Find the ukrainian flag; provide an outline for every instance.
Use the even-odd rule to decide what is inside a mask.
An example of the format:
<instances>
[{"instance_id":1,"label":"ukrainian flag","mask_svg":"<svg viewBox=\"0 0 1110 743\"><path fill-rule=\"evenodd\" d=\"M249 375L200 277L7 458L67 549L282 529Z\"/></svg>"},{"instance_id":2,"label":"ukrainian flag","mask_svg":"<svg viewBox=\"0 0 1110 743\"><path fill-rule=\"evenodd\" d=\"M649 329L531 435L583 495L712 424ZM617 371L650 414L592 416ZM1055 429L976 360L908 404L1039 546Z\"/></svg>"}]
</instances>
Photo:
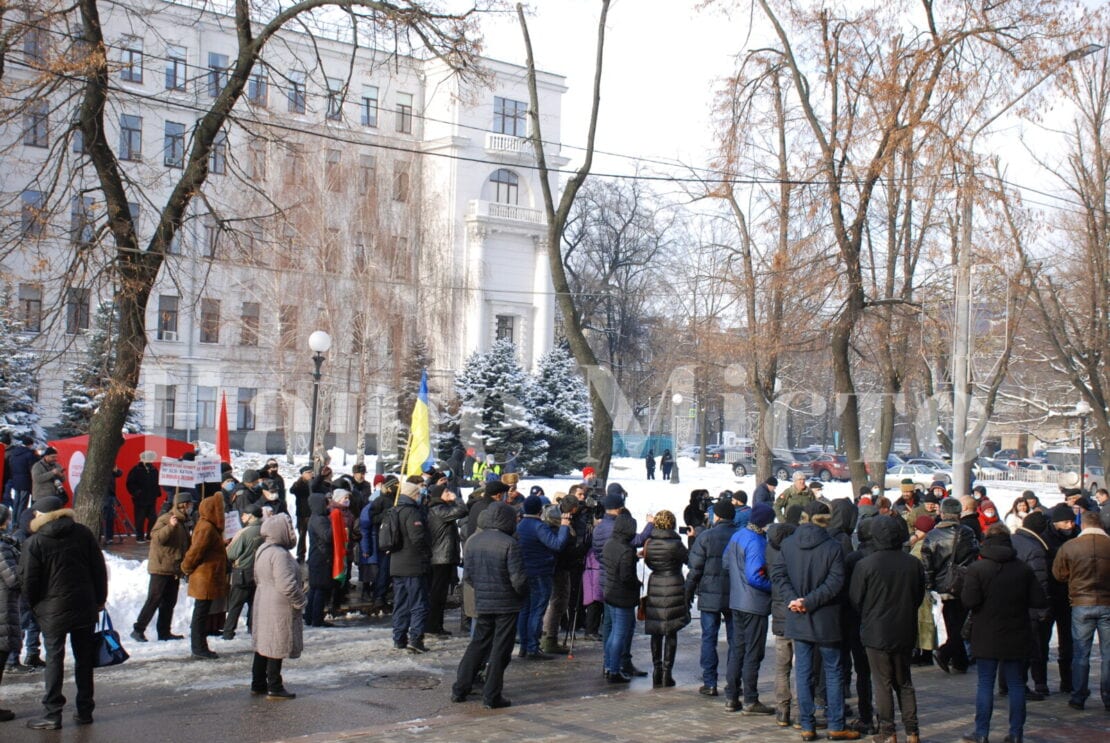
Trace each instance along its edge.
<instances>
[{"instance_id":1,"label":"ukrainian flag","mask_svg":"<svg viewBox=\"0 0 1110 743\"><path fill-rule=\"evenodd\" d=\"M428 401L427 371L423 370L418 396L413 409L403 471L406 476L421 475L427 467L435 463L432 454L430 436L430 421Z\"/></svg>"}]
</instances>

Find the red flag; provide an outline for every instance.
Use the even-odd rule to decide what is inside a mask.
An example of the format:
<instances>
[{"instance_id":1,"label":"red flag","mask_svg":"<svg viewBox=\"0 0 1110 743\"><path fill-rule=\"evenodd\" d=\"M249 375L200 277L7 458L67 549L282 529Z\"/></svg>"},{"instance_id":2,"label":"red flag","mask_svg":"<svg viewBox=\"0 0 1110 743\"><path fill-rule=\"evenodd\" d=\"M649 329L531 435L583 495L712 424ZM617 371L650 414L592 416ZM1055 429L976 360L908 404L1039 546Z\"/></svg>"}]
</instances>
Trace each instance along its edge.
<instances>
[{"instance_id":1,"label":"red flag","mask_svg":"<svg viewBox=\"0 0 1110 743\"><path fill-rule=\"evenodd\" d=\"M229 431L226 400L226 392L221 392L221 398L216 439L216 445L217 453L221 460L230 464L232 460L231 459L229 439Z\"/></svg>"}]
</instances>

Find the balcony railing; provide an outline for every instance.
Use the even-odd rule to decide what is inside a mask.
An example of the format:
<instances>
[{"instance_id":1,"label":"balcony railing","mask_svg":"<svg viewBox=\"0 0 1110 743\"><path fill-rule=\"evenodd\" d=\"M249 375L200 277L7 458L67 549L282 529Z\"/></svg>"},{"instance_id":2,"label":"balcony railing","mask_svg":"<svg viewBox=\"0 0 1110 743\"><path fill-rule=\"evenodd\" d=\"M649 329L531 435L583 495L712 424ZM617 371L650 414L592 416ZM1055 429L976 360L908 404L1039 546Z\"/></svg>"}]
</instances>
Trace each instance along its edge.
<instances>
[{"instance_id":1,"label":"balcony railing","mask_svg":"<svg viewBox=\"0 0 1110 743\"><path fill-rule=\"evenodd\" d=\"M469 205L468 216L479 218L491 218L516 221L537 225L545 224L545 214L540 210L515 205L479 200L472 200Z\"/></svg>"},{"instance_id":2,"label":"balcony railing","mask_svg":"<svg viewBox=\"0 0 1110 743\"><path fill-rule=\"evenodd\" d=\"M486 136L485 149L490 152L497 153L510 153L522 155L533 155L533 145L528 139L511 135L491 132L487 132Z\"/></svg>"}]
</instances>

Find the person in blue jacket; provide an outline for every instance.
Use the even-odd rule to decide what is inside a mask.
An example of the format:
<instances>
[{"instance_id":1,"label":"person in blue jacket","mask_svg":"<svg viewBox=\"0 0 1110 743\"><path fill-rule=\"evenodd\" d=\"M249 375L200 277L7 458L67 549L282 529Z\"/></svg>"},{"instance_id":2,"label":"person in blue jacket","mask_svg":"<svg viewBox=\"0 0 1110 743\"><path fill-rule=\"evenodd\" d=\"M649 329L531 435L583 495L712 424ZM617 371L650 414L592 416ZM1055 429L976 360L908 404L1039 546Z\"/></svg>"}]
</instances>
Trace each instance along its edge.
<instances>
[{"instance_id":1,"label":"person in blue jacket","mask_svg":"<svg viewBox=\"0 0 1110 743\"><path fill-rule=\"evenodd\" d=\"M520 657L535 660L549 660L555 657L540 651L540 644L543 618L551 595L556 555L568 544L570 514L561 514L560 525L557 532L548 524L541 519L543 504L540 496L532 494L523 500L523 517L517 526L516 533L524 566L528 579L529 594L518 616L517 629L520 642Z\"/></svg>"},{"instance_id":2,"label":"person in blue jacket","mask_svg":"<svg viewBox=\"0 0 1110 743\"><path fill-rule=\"evenodd\" d=\"M729 605L733 630L730 639L726 677L726 708L732 711L742 710L743 715L770 715L775 711L759 701L757 685L760 664L764 658L769 616L771 612L771 584L766 558L767 541L764 529L774 521L774 510L768 503L760 502L751 509L747 525L736 530L725 549L721 568L729 580ZM739 701L742 691L744 704Z\"/></svg>"}]
</instances>

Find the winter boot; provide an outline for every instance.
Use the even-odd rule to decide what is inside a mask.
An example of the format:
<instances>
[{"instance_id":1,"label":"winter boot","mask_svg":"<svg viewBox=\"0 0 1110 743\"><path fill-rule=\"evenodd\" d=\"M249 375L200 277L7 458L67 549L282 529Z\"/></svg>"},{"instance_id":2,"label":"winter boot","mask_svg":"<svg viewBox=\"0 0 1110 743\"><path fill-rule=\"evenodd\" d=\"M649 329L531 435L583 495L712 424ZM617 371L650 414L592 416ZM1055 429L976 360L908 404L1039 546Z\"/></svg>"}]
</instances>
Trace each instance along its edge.
<instances>
[{"instance_id":1,"label":"winter boot","mask_svg":"<svg viewBox=\"0 0 1110 743\"><path fill-rule=\"evenodd\" d=\"M542 653L553 655L566 655L569 651L559 644L557 637L549 635L543 635L541 639L541 644L540 648Z\"/></svg>"},{"instance_id":2,"label":"winter boot","mask_svg":"<svg viewBox=\"0 0 1110 743\"><path fill-rule=\"evenodd\" d=\"M663 688L664 671L663 652L663 635L654 634L650 636L651 638L651 652L653 665L652 688Z\"/></svg>"},{"instance_id":3,"label":"winter boot","mask_svg":"<svg viewBox=\"0 0 1110 743\"><path fill-rule=\"evenodd\" d=\"M677 636L674 634L665 635L664 644L662 685L665 687L674 687L676 684L672 675L672 671L677 650Z\"/></svg>"},{"instance_id":4,"label":"winter boot","mask_svg":"<svg viewBox=\"0 0 1110 743\"><path fill-rule=\"evenodd\" d=\"M791 705L787 703L783 704L777 705L776 710L776 721L779 727L791 727Z\"/></svg>"}]
</instances>

